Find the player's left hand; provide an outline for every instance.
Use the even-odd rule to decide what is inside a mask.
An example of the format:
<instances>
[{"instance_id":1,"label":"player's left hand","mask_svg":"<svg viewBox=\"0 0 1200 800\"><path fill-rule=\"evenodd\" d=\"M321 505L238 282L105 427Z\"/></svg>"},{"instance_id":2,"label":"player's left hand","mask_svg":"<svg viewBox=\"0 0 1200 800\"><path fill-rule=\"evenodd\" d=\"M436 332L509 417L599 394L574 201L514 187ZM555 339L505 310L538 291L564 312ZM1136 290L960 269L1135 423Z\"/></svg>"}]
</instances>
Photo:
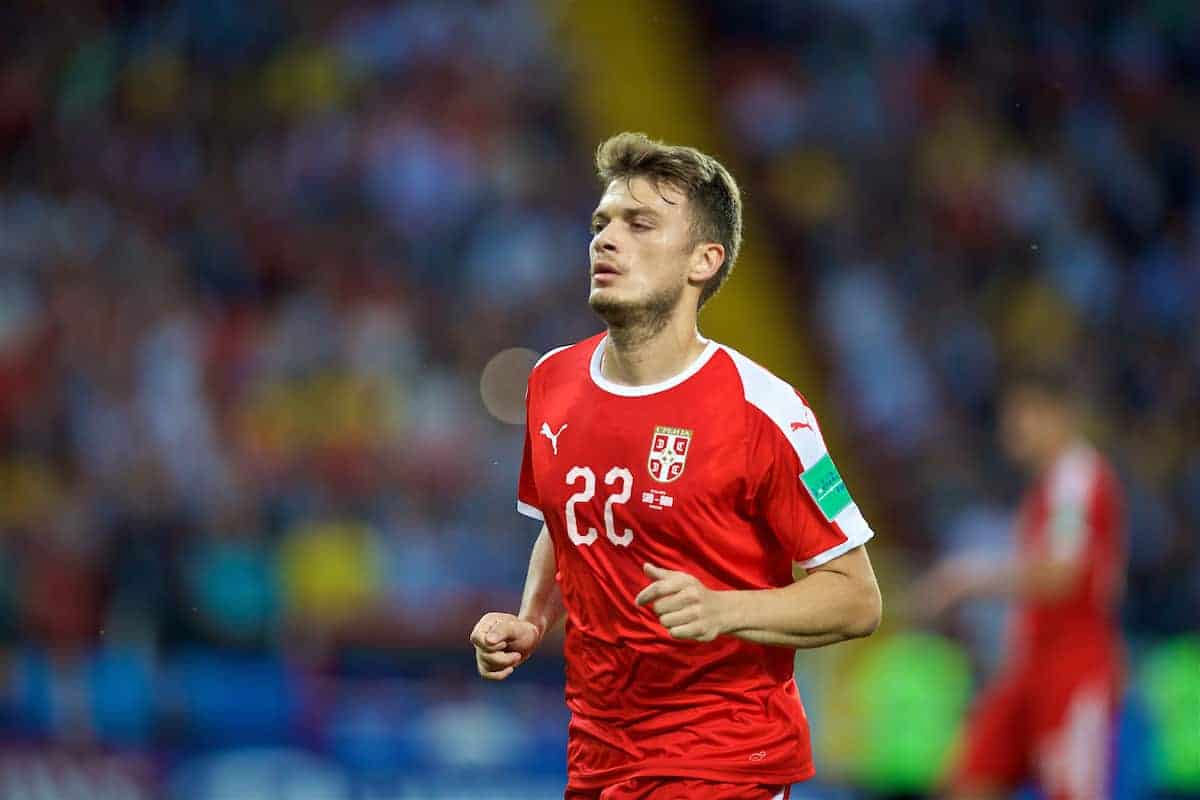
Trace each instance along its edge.
<instances>
[{"instance_id":1,"label":"player's left hand","mask_svg":"<svg viewBox=\"0 0 1200 800\"><path fill-rule=\"evenodd\" d=\"M662 624L673 638L708 642L726 632L724 624L725 608L723 593L706 587L695 577L687 573L665 569L646 563L643 572L654 581L640 592L635 601L640 606L650 605Z\"/></svg>"}]
</instances>

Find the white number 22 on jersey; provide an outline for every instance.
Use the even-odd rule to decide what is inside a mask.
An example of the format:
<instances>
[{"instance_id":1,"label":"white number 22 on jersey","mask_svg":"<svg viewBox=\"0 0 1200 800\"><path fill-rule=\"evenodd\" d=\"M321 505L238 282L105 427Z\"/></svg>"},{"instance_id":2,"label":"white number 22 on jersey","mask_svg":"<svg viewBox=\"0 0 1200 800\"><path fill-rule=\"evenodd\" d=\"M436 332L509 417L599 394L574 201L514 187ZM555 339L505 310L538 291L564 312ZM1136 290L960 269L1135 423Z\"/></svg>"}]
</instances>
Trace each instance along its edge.
<instances>
[{"instance_id":1,"label":"white number 22 on jersey","mask_svg":"<svg viewBox=\"0 0 1200 800\"><path fill-rule=\"evenodd\" d=\"M585 481L582 490L576 492L567 500L565 511L569 539L577 546L591 545L599 535L595 528L589 528L586 534L579 534L575 505L580 502L588 502L595 496L596 484L596 475L590 467L574 466L566 474L567 485L575 485L580 477ZM606 485L611 486L619 480L623 483L621 489L607 498L604 509L604 520L607 538L616 546L628 547L635 536L630 528L624 528L622 535L617 535L614 517L613 506L618 503L623 504L628 502L632 493L633 476L629 468L613 466L606 475L604 481Z\"/></svg>"}]
</instances>

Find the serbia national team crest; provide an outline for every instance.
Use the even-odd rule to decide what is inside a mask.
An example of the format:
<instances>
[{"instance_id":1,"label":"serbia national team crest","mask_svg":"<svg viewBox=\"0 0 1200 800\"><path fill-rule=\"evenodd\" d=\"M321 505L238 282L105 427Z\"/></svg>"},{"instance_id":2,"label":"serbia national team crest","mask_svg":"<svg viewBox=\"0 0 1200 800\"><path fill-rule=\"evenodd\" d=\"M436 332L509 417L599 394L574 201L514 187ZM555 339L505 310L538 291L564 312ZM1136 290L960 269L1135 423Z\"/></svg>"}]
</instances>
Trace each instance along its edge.
<instances>
[{"instance_id":1,"label":"serbia national team crest","mask_svg":"<svg viewBox=\"0 0 1200 800\"><path fill-rule=\"evenodd\" d=\"M693 432L687 429L663 426L656 426L648 459L648 469L652 478L663 483L671 482L679 478L684 469Z\"/></svg>"}]
</instances>

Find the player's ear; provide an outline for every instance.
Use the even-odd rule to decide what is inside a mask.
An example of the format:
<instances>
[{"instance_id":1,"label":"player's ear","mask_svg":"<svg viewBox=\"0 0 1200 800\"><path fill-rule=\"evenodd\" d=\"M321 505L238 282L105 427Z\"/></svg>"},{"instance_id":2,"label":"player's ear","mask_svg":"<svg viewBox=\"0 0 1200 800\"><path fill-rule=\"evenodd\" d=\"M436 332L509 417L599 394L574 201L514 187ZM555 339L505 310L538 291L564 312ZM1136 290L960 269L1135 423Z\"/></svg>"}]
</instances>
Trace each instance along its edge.
<instances>
[{"instance_id":1,"label":"player's ear","mask_svg":"<svg viewBox=\"0 0 1200 800\"><path fill-rule=\"evenodd\" d=\"M701 242L695 248L688 278L693 281L703 283L714 277L724 262L725 252L723 245L716 242Z\"/></svg>"}]
</instances>

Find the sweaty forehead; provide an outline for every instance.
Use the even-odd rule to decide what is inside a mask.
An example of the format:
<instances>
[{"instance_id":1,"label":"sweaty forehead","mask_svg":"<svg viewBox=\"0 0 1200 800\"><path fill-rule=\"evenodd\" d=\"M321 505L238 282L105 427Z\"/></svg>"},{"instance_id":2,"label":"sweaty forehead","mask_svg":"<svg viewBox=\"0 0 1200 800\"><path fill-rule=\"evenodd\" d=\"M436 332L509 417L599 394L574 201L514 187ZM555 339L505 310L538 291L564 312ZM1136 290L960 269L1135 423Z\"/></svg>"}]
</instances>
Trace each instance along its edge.
<instances>
[{"instance_id":1,"label":"sweaty forehead","mask_svg":"<svg viewBox=\"0 0 1200 800\"><path fill-rule=\"evenodd\" d=\"M613 216L636 209L647 209L655 211L668 217L684 212L688 199L686 193L673 184L664 181L657 183L648 178L639 176L631 179L619 178L610 182L599 202L595 212Z\"/></svg>"}]
</instances>

